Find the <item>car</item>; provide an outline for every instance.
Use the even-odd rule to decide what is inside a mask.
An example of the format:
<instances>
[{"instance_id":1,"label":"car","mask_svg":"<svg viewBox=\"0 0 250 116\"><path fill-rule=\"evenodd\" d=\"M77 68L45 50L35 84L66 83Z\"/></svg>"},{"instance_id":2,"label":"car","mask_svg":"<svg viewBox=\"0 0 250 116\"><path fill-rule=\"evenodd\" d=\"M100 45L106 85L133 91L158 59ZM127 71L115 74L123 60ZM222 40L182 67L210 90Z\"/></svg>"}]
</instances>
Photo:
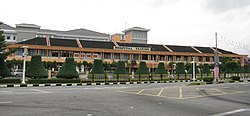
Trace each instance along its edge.
<instances>
[{"instance_id":1,"label":"car","mask_svg":"<svg viewBox=\"0 0 250 116\"><path fill-rule=\"evenodd\" d=\"M12 76L18 77L22 77L23 73L23 70L22 69L18 69L12 72Z\"/></svg>"}]
</instances>

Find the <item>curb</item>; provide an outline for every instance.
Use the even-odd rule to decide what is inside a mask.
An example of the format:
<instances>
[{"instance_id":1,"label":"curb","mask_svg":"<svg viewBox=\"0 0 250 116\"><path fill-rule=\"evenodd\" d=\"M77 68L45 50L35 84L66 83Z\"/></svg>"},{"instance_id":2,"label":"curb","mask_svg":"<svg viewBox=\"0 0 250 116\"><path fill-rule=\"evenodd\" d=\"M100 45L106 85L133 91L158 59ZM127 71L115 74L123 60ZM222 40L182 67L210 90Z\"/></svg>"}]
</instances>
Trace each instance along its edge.
<instances>
[{"instance_id":1,"label":"curb","mask_svg":"<svg viewBox=\"0 0 250 116\"><path fill-rule=\"evenodd\" d=\"M51 83L43 84L12 84L0 85L0 88L15 87L15 88L24 87L56 87L60 86L64 87L68 87L73 86L71 87L82 86L88 86L109 85L120 85L125 84L123 85L136 84L149 84L154 83L152 84L159 83L176 83L193 82L204 82L199 80L194 81L190 80L177 80L179 81L174 80L172 81L152 81L136 82L116 82L106 83L108 82L104 83L105 82L99 83L55 83L49 84ZM237 83L242 82L242 81L236 81L233 83ZM244 82L250 82L250 80L246 80L248 81L243 81Z\"/></svg>"},{"instance_id":2,"label":"curb","mask_svg":"<svg viewBox=\"0 0 250 116\"><path fill-rule=\"evenodd\" d=\"M153 81L137 82L116 82L106 83L108 82L104 83L105 82L99 83L62 83L64 84L60 83L55 83L49 84L51 83L43 84L12 84L0 85L0 88L14 87L18 88L19 87L54 87L61 86L63 87L74 86L72 87L77 86L89 86L93 85L91 86L100 85L118 85L125 84L123 85L134 84L142 84L159 83L172 83L189 82L193 82L189 80L185 81L184 79L183 81L177 80L179 81L172 80L174 81ZM194 81L197 82L202 82L198 80L199 81Z\"/></svg>"}]
</instances>

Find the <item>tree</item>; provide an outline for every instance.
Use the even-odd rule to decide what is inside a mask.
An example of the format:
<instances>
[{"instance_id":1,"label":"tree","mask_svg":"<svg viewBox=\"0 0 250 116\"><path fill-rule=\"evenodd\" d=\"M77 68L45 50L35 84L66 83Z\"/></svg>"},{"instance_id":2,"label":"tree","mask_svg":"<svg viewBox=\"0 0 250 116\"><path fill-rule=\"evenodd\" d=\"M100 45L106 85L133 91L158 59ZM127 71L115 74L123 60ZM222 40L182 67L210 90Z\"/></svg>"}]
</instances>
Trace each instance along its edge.
<instances>
[{"instance_id":1,"label":"tree","mask_svg":"<svg viewBox=\"0 0 250 116\"><path fill-rule=\"evenodd\" d=\"M237 63L233 61L229 61L225 63L225 73L233 73L237 72L238 67L239 68Z\"/></svg>"},{"instance_id":2,"label":"tree","mask_svg":"<svg viewBox=\"0 0 250 116\"><path fill-rule=\"evenodd\" d=\"M5 60L7 57L7 56L10 52L9 53L6 49L5 38L3 34L3 31L0 31L0 77L4 78L5 77L10 76L11 74L9 70L5 61ZM0 21L0 25L2 24Z\"/></svg>"},{"instance_id":3,"label":"tree","mask_svg":"<svg viewBox=\"0 0 250 116\"><path fill-rule=\"evenodd\" d=\"M205 75L206 73L208 77L209 74L211 74L210 67L209 69L209 64L204 64L202 71Z\"/></svg>"},{"instance_id":4,"label":"tree","mask_svg":"<svg viewBox=\"0 0 250 116\"><path fill-rule=\"evenodd\" d=\"M158 68L155 70L154 74L162 74L160 75L164 74L168 74L168 71L165 70L165 67L163 62L161 62L158 64Z\"/></svg>"},{"instance_id":5,"label":"tree","mask_svg":"<svg viewBox=\"0 0 250 116\"><path fill-rule=\"evenodd\" d=\"M94 63L92 69L93 70L89 73L94 74L105 74L102 60L96 59L95 58Z\"/></svg>"},{"instance_id":6,"label":"tree","mask_svg":"<svg viewBox=\"0 0 250 116\"><path fill-rule=\"evenodd\" d=\"M131 62L132 72L134 72L134 66L138 65L137 64L136 60L132 60Z\"/></svg>"},{"instance_id":7,"label":"tree","mask_svg":"<svg viewBox=\"0 0 250 116\"><path fill-rule=\"evenodd\" d=\"M176 66L176 74L179 74L177 75L181 74L185 74L185 70L184 63L177 63Z\"/></svg>"},{"instance_id":8,"label":"tree","mask_svg":"<svg viewBox=\"0 0 250 116\"><path fill-rule=\"evenodd\" d=\"M146 62L141 61L139 65L139 67L137 71L136 70L135 74L150 74L148 69L146 65Z\"/></svg>"},{"instance_id":9,"label":"tree","mask_svg":"<svg viewBox=\"0 0 250 116\"><path fill-rule=\"evenodd\" d=\"M114 74L128 74L128 72L125 67L125 62L123 61L118 61L117 69L115 70Z\"/></svg>"},{"instance_id":10,"label":"tree","mask_svg":"<svg viewBox=\"0 0 250 116\"><path fill-rule=\"evenodd\" d=\"M187 71L191 70L189 69L192 68L192 64L190 63L186 63L185 68L186 72Z\"/></svg>"},{"instance_id":11,"label":"tree","mask_svg":"<svg viewBox=\"0 0 250 116\"><path fill-rule=\"evenodd\" d=\"M111 64L109 62L105 62L103 63L104 71L109 72L111 69Z\"/></svg>"},{"instance_id":12,"label":"tree","mask_svg":"<svg viewBox=\"0 0 250 116\"><path fill-rule=\"evenodd\" d=\"M231 62L232 60L232 58L226 57L222 57L221 63L219 67L220 67L220 72L224 72L224 73L229 71L230 70L226 69L226 64L227 62ZM213 67L211 68L214 68L214 65L212 65ZM227 71L226 72L226 70L227 70Z\"/></svg>"},{"instance_id":13,"label":"tree","mask_svg":"<svg viewBox=\"0 0 250 116\"><path fill-rule=\"evenodd\" d=\"M76 70L76 64L74 62L74 58L70 57L67 57L63 65L62 66L62 67L59 71L57 75L57 78L64 78L68 79L79 78L79 75L77 71Z\"/></svg>"},{"instance_id":14,"label":"tree","mask_svg":"<svg viewBox=\"0 0 250 116\"><path fill-rule=\"evenodd\" d=\"M47 78L48 76L48 74L41 61L41 56L39 55L33 55L29 64L26 71L26 76L28 77L32 77L37 79L42 78Z\"/></svg>"}]
</instances>

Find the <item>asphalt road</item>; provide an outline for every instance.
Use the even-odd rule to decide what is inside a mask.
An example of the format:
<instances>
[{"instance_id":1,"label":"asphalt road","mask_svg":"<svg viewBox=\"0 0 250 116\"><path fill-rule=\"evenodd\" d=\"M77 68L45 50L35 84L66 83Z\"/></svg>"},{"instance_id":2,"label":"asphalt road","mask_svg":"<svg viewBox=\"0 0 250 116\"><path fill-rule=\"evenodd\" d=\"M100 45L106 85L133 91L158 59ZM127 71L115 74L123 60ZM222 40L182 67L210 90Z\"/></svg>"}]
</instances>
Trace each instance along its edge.
<instances>
[{"instance_id":1,"label":"asphalt road","mask_svg":"<svg viewBox=\"0 0 250 116\"><path fill-rule=\"evenodd\" d=\"M0 115L3 116L70 116L74 115L89 116L207 116L211 115L218 116L222 116L226 115L231 116L250 116L250 83L217 84L212 85L190 86L186 86L187 83L163 83L161 84L148 84L126 85L103 85L93 86L71 87L38 87L16 88L0 88Z\"/></svg>"}]
</instances>

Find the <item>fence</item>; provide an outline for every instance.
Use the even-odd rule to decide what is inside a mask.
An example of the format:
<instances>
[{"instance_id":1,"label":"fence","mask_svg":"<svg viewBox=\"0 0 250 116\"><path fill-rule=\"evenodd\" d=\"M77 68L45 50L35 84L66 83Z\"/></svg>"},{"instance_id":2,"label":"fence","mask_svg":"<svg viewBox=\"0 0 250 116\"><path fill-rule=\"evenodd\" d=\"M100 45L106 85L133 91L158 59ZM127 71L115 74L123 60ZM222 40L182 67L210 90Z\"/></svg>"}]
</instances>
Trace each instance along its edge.
<instances>
[{"instance_id":1,"label":"fence","mask_svg":"<svg viewBox=\"0 0 250 116\"><path fill-rule=\"evenodd\" d=\"M161 81L178 80L192 80L192 74L181 74L177 75L177 74L172 75L166 74L152 74L151 76L147 74L137 74L133 75L125 74L114 74L110 73L112 74L95 74L83 75L82 82L94 82L92 83L101 82L132 82L149 81ZM240 76L242 80L243 79L247 78L248 80L250 77L250 73L231 73L227 74L221 73L220 76L220 80L229 79L231 79L232 76ZM201 74L203 75L197 74L196 75L196 79L198 80L202 80L203 77L212 76L213 78L213 75L212 74L206 75L208 74Z\"/></svg>"}]
</instances>

